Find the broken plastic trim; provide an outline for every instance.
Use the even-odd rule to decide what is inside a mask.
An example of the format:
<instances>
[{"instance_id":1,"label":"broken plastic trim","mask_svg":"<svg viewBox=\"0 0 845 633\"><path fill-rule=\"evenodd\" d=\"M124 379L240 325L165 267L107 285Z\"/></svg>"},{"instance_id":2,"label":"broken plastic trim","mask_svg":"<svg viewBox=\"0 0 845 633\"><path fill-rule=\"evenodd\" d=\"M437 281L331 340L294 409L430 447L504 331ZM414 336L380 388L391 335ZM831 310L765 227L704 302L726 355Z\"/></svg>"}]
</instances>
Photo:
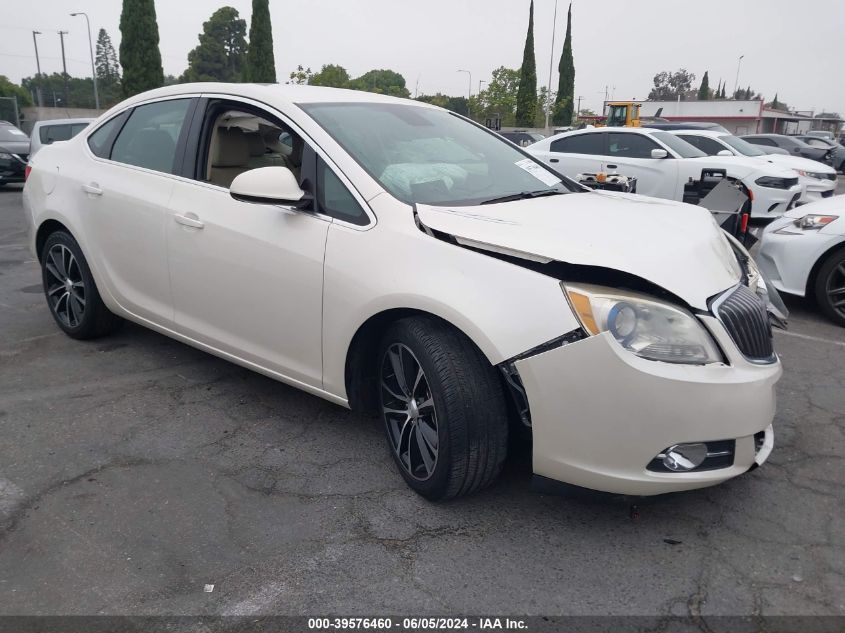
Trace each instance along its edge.
<instances>
[{"instance_id":1,"label":"broken plastic trim","mask_svg":"<svg viewBox=\"0 0 845 633\"><path fill-rule=\"evenodd\" d=\"M527 351L517 355L505 361L501 364L512 364L516 362L566 345L589 337L582 327L579 327L561 336L539 345Z\"/></svg>"}]
</instances>

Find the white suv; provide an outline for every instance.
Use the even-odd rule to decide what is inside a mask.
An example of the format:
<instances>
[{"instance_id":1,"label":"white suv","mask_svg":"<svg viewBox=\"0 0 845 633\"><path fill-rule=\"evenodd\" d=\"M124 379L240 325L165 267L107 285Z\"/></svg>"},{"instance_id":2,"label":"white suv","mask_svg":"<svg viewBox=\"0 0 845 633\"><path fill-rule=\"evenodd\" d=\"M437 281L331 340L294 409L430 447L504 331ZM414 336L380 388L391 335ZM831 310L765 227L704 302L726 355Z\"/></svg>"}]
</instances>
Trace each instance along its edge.
<instances>
[{"instance_id":1,"label":"white suv","mask_svg":"<svg viewBox=\"0 0 845 633\"><path fill-rule=\"evenodd\" d=\"M796 173L792 170L752 159L712 157L667 131L644 128L608 128L580 130L564 133L540 141L528 147L528 151L559 172L571 178L580 173L615 173L636 178L636 194L679 201L683 199L684 186L690 179L699 180L703 169L725 169L728 177L741 183L752 199L751 216L757 218L773 218L781 215L797 203L803 192Z\"/></svg>"}]
</instances>

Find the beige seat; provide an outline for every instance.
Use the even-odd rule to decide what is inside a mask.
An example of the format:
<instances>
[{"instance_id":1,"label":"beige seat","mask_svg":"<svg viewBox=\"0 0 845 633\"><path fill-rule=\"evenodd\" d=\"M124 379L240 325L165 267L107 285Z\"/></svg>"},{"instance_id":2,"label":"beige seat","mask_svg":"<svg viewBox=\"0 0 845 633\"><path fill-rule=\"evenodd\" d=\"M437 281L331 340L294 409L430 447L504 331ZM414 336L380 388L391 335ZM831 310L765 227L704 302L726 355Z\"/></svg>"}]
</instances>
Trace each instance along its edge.
<instances>
[{"instance_id":1,"label":"beige seat","mask_svg":"<svg viewBox=\"0 0 845 633\"><path fill-rule=\"evenodd\" d=\"M245 133L248 142L250 154L249 165L250 168L256 168L270 166L287 166L285 159L277 154L269 153L265 142L260 132Z\"/></svg>"},{"instance_id":2,"label":"beige seat","mask_svg":"<svg viewBox=\"0 0 845 633\"><path fill-rule=\"evenodd\" d=\"M240 174L251 169L249 165L250 157L249 143L242 129L236 128L218 128L216 138L212 150L212 159L209 177L210 182L228 188L236 177Z\"/></svg>"}]
</instances>

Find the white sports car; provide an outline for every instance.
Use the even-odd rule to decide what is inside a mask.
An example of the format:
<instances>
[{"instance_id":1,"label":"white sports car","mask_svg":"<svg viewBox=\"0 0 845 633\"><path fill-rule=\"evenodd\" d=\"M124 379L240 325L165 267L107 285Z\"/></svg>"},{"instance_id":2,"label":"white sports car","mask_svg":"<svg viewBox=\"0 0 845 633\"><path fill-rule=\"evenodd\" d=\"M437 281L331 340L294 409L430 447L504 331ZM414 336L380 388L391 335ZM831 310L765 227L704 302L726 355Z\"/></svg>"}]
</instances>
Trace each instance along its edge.
<instances>
[{"instance_id":1,"label":"white sports car","mask_svg":"<svg viewBox=\"0 0 845 633\"><path fill-rule=\"evenodd\" d=\"M531 428L534 471L538 476L610 492L647 495L710 486L764 463L773 447L774 385L781 375L758 272L745 251L727 237L702 207L583 190L500 136L453 113L421 103L361 92L302 86L201 83L176 85L141 94L113 107L76 138L44 148L31 163L24 191L32 249L41 264L46 302L59 328L75 339L107 335L125 318L338 404L375 412L383 421L388 447L402 476L415 491L434 500L470 493L494 481L506 456L510 423Z\"/></svg>"},{"instance_id":2,"label":"white sports car","mask_svg":"<svg viewBox=\"0 0 845 633\"><path fill-rule=\"evenodd\" d=\"M778 290L790 294L814 298L823 313L839 325L845 326L845 197L834 197L818 202L808 204L787 213L781 218L767 226L762 236L759 255L759 266Z\"/></svg>"}]
</instances>

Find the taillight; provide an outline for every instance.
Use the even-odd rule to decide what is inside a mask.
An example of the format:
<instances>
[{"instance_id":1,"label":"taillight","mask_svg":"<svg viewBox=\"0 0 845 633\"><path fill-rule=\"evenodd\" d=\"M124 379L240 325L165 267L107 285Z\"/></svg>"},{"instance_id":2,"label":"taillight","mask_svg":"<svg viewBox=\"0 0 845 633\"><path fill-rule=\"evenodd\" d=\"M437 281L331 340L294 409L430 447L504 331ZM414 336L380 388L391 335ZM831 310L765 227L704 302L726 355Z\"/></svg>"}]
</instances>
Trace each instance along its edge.
<instances>
[{"instance_id":1,"label":"taillight","mask_svg":"<svg viewBox=\"0 0 845 633\"><path fill-rule=\"evenodd\" d=\"M27 180L30 174L31 170L32 169L30 165L26 165L25 168L24 175L25 181Z\"/></svg>"},{"instance_id":2,"label":"taillight","mask_svg":"<svg viewBox=\"0 0 845 633\"><path fill-rule=\"evenodd\" d=\"M749 218L749 214L747 213L743 213L741 217L741 222L740 233L746 233L748 228Z\"/></svg>"}]
</instances>

